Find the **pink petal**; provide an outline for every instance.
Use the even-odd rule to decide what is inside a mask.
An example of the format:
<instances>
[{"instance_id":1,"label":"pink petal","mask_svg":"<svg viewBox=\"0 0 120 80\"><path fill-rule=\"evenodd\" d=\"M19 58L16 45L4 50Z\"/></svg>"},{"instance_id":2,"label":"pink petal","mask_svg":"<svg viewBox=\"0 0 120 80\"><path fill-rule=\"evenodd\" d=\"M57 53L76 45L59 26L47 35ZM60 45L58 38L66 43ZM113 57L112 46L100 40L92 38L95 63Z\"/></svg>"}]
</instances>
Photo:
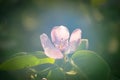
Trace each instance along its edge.
<instances>
[{"instance_id":1,"label":"pink petal","mask_svg":"<svg viewBox=\"0 0 120 80\"><path fill-rule=\"evenodd\" d=\"M61 41L63 41L68 40L69 36L69 29L68 31L67 27L63 26L56 26L58 27L54 27L51 32L51 34L52 42Z\"/></svg>"},{"instance_id":2,"label":"pink petal","mask_svg":"<svg viewBox=\"0 0 120 80\"><path fill-rule=\"evenodd\" d=\"M75 49L79 46L81 38L81 30L79 29L75 29L72 33L70 39L70 50L71 52L77 50Z\"/></svg>"},{"instance_id":3,"label":"pink petal","mask_svg":"<svg viewBox=\"0 0 120 80\"><path fill-rule=\"evenodd\" d=\"M49 58L59 59L63 58L63 55L59 49L55 48L49 39L47 35L43 33L44 34L40 35L40 38L42 46L45 52L46 56L51 57Z\"/></svg>"}]
</instances>

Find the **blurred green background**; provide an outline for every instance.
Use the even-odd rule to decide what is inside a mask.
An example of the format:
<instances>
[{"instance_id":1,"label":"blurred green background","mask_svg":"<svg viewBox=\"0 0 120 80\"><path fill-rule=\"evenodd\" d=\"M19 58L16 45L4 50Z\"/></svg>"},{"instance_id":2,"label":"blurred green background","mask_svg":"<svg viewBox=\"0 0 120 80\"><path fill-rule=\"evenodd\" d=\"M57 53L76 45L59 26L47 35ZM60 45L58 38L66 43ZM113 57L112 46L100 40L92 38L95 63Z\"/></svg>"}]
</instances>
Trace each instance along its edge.
<instances>
[{"instance_id":1,"label":"blurred green background","mask_svg":"<svg viewBox=\"0 0 120 80\"><path fill-rule=\"evenodd\" d=\"M40 34L45 33L50 37L50 34L52 27L62 25L67 26L71 33L75 28L80 28L82 31L82 38L85 38L89 40L89 49L98 53L106 60L109 65L111 69L111 74L112 80L120 80L120 1L118 0L0 0L0 63L5 60L10 56L18 52L27 52L38 51L43 50L39 39ZM4 72L6 73L1 72L0 75L2 80L10 80L11 75L9 74L11 73ZM10 77L5 77L8 76Z\"/></svg>"}]
</instances>

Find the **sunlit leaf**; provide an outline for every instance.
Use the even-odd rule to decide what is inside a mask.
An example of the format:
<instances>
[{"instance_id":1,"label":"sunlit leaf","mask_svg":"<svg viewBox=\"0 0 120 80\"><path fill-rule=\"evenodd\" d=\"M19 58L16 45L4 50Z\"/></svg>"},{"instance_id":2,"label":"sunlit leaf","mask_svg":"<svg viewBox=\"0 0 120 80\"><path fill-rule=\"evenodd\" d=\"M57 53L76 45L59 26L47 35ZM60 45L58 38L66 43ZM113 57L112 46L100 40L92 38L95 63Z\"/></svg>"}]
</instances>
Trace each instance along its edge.
<instances>
[{"instance_id":1,"label":"sunlit leaf","mask_svg":"<svg viewBox=\"0 0 120 80\"><path fill-rule=\"evenodd\" d=\"M92 7L93 6L98 6L106 3L107 0L91 0Z\"/></svg>"},{"instance_id":2,"label":"sunlit leaf","mask_svg":"<svg viewBox=\"0 0 120 80\"><path fill-rule=\"evenodd\" d=\"M87 78L87 79L92 80L109 80L110 73L110 69L108 65L103 59L103 58L98 55L97 53L87 50L80 50L82 51L78 51L74 53L72 57L73 61L73 65L78 68L78 72Z\"/></svg>"},{"instance_id":3,"label":"sunlit leaf","mask_svg":"<svg viewBox=\"0 0 120 80\"><path fill-rule=\"evenodd\" d=\"M1 64L0 65L0 69L3 70L16 70L20 69L27 68L39 65L48 63L52 64L56 61L55 60L51 58L46 58L48 57L44 58L39 58L31 54L28 54L24 55L17 55L13 57L12 57L9 59L5 61Z\"/></svg>"},{"instance_id":4,"label":"sunlit leaf","mask_svg":"<svg viewBox=\"0 0 120 80\"><path fill-rule=\"evenodd\" d=\"M66 74L70 75L74 75L78 73L77 72L73 70L66 72Z\"/></svg>"},{"instance_id":5,"label":"sunlit leaf","mask_svg":"<svg viewBox=\"0 0 120 80\"><path fill-rule=\"evenodd\" d=\"M34 51L36 52L31 52L29 53L39 58L46 58L47 56L43 53L45 52L39 51Z\"/></svg>"}]
</instances>

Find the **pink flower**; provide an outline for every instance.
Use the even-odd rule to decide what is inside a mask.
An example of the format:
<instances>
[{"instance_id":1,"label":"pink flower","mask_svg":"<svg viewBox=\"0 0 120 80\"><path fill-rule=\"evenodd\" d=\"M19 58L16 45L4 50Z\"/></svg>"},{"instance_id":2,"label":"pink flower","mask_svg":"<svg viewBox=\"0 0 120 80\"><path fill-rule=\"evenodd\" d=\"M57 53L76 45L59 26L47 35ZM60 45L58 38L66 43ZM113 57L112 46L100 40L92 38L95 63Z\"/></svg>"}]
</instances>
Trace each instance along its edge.
<instances>
[{"instance_id":1,"label":"pink flower","mask_svg":"<svg viewBox=\"0 0 120 80\"><path fill-rule=\"evenodd\" d=\"M72 32L71 37L69 31L67 28L68 27L62 26L57 26L53 28L51 32L51 36L52 42L50 40L46 34L44 33L41 35L40 36L41 43L45 53L48 57L56 59L60 59L64 57L64 56L62 55L67 54L71 53L75 51L79 45L81 41L81 31L80 29L76 29ZM70 40L69 37L69 35L70 36ZM53 42L53 44L51 43Z\"/></svg>"}]
</instances>

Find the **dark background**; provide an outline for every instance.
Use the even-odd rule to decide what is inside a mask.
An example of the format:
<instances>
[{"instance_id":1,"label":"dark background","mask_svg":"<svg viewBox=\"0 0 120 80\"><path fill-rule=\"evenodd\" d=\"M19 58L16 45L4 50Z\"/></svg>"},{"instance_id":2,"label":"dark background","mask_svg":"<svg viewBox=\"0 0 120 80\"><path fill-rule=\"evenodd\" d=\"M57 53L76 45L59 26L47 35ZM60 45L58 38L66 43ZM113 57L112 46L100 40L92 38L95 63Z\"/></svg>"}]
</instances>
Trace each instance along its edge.
<instances>
[{"instance_id":1,"label":"dark background","mask_svg":"<svg viewBox=\"0 0 120 80\"><path fill-rule=\"evenodd\" d=\"M96 52L100 55L106 60L110 67L112 72L111 73L112 80L120 80L120 1L118 0L0 0L0 63L5 60L10 56L16 53L21 52L31 52L38 51L42 50L42 49L39 38L40 34L45 33L49 35L50 38L50 32L52 28L53 27L62 25L67 26L71 33L75 28L80 28L82 31L82 38L85 38L89 40L89 49ZM0 74L2 80L10 80L12 76L11 77L10 73L5 72L1 72Z\"/></svg>"}]
</instances>

